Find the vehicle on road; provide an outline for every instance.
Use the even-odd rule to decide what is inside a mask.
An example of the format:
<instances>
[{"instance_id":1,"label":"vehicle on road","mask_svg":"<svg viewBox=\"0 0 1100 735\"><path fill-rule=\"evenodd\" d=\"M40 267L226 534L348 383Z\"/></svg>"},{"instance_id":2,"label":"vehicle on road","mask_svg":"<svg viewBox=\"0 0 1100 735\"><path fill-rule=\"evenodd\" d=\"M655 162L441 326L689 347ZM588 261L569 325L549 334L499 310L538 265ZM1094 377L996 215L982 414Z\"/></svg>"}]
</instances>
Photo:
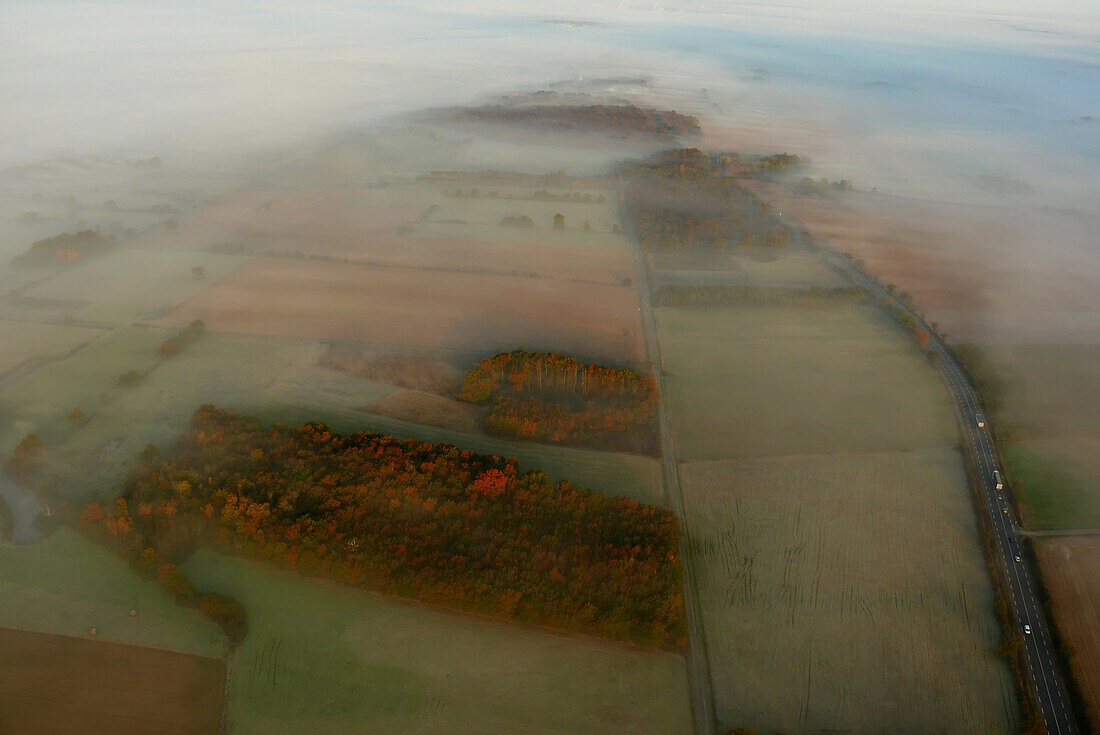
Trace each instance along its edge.
<instances>
[{"instance_id":1,"label":"vehicle on road","mask_svg":"<svg viewBox=\"0 0 1100 735\"><path fill-rule=\"evenodd\" d=\"M1002 507L1003 513L1008 514L1008 509L1007 505L1006 505Z\"/></svg>"},{"instance_id":2,"label":"vehicle on road","mask_svg":"<svg viewBox=\"0 0 1100 735\"><path fill-rule=\"evenodd\" d=\"M1031 627L1028 623L1023 626L1024 633L1028 635L1031 635Z\"/></svg>"},{"instance_id":3,"label":"vehicle on road","mask_svg":"<svg viewBox=\"0 0 1100 735\"><path fill-rule=\"evenodd\" d=\"M976 414L976 424L978 428L985 428L985 423L984 416L981 414Z\"/></svg>"},{"instance_id":4,"label":"vehicle on road","mask_svg":"<svg viewBox=\"0 0 1100 735\"><path fill-rule=\"evenodd\" d=\"M993 474L994 478L995 486L996 490L1000 491L1004 488L1003 478L999 470L995 470Z\"/></svg>"},{"instance_id":5,"label":"vehicle on road","mask_svg":"<svg viewBox=\"0 0 1100 735\"><path fill-rule=\"evenodd\" d=\"M1021 556L1017 554L1014 558L1017 563L1021 562L1022 560Z\"/></svg>"}]
</instances>

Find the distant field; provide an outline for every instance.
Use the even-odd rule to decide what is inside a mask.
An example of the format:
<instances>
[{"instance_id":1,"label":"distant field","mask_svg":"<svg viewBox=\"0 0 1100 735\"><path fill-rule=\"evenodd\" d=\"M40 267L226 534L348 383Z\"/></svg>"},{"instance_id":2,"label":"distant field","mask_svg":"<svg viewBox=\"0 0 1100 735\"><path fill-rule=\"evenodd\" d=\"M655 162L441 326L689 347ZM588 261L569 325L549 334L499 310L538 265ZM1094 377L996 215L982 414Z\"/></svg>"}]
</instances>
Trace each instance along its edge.
<instances>
[{"instance_id":1,"label":"distant field","mask_svg":"<svg viewBox=\"0 0 1100 735\"><path fill-rule=\"evenodd\" d=\"M200 587L231 595L249 609L251 633L236 655L229 713L230 732L236 735L297 735L304 732L465 733L691 733L686 667L680 656L562 635L450 613L274 571L257 564L200 551L184 568Z\"/></svg>"},{"instance_id":2,"label":"distant field","mask_svg":"<svg viewBox=\"0 0 1100 735\"><path fill-rule=\"evenodd\" d=\"M90 639L0 628L0 731L8 733L40 733L84 735L189 735L217 732L223 707L225 684L224 661L176 652Z\"/></svg>"},{"instance_id":3,"label":"distant field","mask_svg":"<svg viewBox=\"0 0 1100 735\"><path fill-rule=\"evenodd\" d=\"M638 363L643 359L636 291L620 286L575 283L546 279L381 267L358 266L305 260L265 258L247 263L156 323L161 326L180 327L201 318L212 331L353 340L394 345L492 352L521 348L537 351L556 351L604 360Z\"/></svg>"},{"instance_id":4,"label":"distant field","mask_svg":"<svg viewBox=\"0 0 1100 735\"><path fill-rule=\"evenodd\" d=\"M133 368L142 373L157 362L157 345L171 334L163 330L149 329L119 329L103 335L92 344L65 360L47 364L30 374L4 386L0 393L0 427L0 452L6 453L28 432L37 433L48 446L65 440L76 428L66 418L73 407L79 407L88 415L100 406L102 397L118 390L118 376ZM38 326L26 325L32 333Z\"/></svg>"},{"instance_id":5,"label":"distant field","mask_svg":"<svg viewBox=\"0 0 1100 735\"><path fill-rule=\"evenodd\" d=\"M354 406L374 400L394 389L363 380L350 388L328 371L302 386L295 384L296 377L310 373L322 348L317 342L223 335L208 333L174 357L162 360L155 358L155 346L166 333L152 329L148 349L156 366L136 387L118 388L114 376L125 371L129 362L120 359L105 382L113 392L105 405L96 400L84 404L87 418L79 427L69 426L59 406L55 410L64 427L46 439L48 471L54 493L80 503L111 498L118 494L122 481L138 455L149 444L166 446L185 430L195 409L203 403L248 407L256 401L266 401L267 391L284 392L306 404L319 397ZM48 397L53 390L65 392L64 378L78 385L88 367L84 361L75 359L47 383L46 376L33 375L37 392ZM330 376L340 385L328 385L321 379Z\"/></svg>"},{"instance_id":6,"label":"distant field","mask_svg":"<svg viewBox=\"0 0 1100 735\"><path fill-rule=\"evenodd\" d=\"M61 529L40 541L24 545L0 543L0 626L36 630L75 636L87 636L91 628L97 628L99 639L185 651L205 656L219 657L225 654L226 640L220 629L193 610L179 606L159 583L142 579L117 555L89 541L74 531Z\"/></svg>"},{"instance_id":7,"label":"distant field","mask_svg":"<svg viewBox=\"0 0 1100 735\"><path fill-rule=\"evenodd\" d=\"M719 719L724 727L745 726L764 732L1003 733L1014 729L1016 714L1013 683L997 651L999 632L961 459L953 449L928 449L908 452L822 455L682 464L690 553L694 558Z\"/></svg>"},{"instance_id":8,"label":"distant field","mask_svg":"<svg viewBox=\"0 0 1100 735\"><path fill-rule=\"evenodd\" d=\"M160 251L127 248L116 250L100 258L91 259L78 267L68 270L26 291L24 296L42 299L70 299L89 302L87 306L70 311L74 317L83 320L129 326L134 321L157 318L246 261L246 257L175 251ZM191 271L196 267L202 267L206 275L198 280Z\"/></svg>"},{"instance_id":9,"label":"distant field","mask_svg":"<svg viewBox=\"0 0 1100 735\"><path fill-rule=\"evenodd\" d=\"M1002 442L1001 450L1011 474L1012 488L1019 503L1024 526L1039 528L1100 528L1100 476L1094 454L1086 454L1100 449L1100 442L1094 440L1083 445L1078 442L1078 457L1066 451L1068 440L1053 440L1030 442Z\"/></svg>"},{"instance_id":10,"label":"distant field","mask_svg":"<svg viewBox=\"0 0 1100 735\"><path fill-rule=\"evenodd\" d=\"M103 334L102 330L50 324L42 324L0 319L0 375L27 360L36 357L49 358L61 356L80 345L91 341Z\"/></svg>"},{"instance_id":11,"label":"distant field","mask_svg":"<svg viewBox=\"0 0 1100 735\"><path fill-rule=\"evenodd\" d=\"M845 285L835 273L822 264L819 258L803 255L787 255L771 260L760 260L745 256L711 253L706 259L690 254L660 252L647 255L653 264L665 264L654 273L653 279L656 284L672 283L707 284L727 284L796 287L824 287Z\"/></svg>"},{"instance_id":12,"label":"distant field","mask_svg":"<svg viewBox=\"0 0 1100 735\"><path fill-rule=\"evenodd\" d=\"M1084 698L1088 717L1094 729L1100 728L1100 627L1097 623L1097 612L1100 608L1100 536L1055 538L1037 541L1035 548L1042 567L1044 585L1051 595L1055 621L1063 640L1071 649L1070 662L1075 678Z\"/></svg>"},{"instance_id":13,"label":"distant field","mask_svg":"<svg viewBox=\"0 0 1100 735\"><path fill-rule=\"evenodd\" d=\"M308 191L289 189L284 191L258 191L236 192L221 197L181 216L177 229L161 228L142 237L141 243L148 247L200 250L219 244L241 243L260 252L312 252L311 247L320 247L320 252L338 247L349 247L354 241L380 234L391 234L404 223L418 219L428 208L414 198L406 204L372 202L372 192L347 189Z\"/></svg>"},{"instance_id":14,"label":"distant field","mask_svg":"<svg viewBox=\"0 0 1100 735\"><path fill-rule=\"evenodd\" d=\"M679 456L684 459L714 459L724 457L852 451L887 451L950 445L957 439L949 401L935 370L924 361L916 348L868 307L852 306L805 308L780 306L706 309L660 308L658 314L666 371L666 398L671 408Z\"/></svg>"},{"instance_id":15,"label":"distant field","mask_svg":"<svg viewBox=\"0 0 1100 735\"><path fill-rule=\"evenodd\" d=\"M413 236L449 239L484 241L488 242L504 240L510 242L540 247L551 247L582 248L586 254L598 255L605 250L629 250L630 244L624 235L608 231L584 231L581 222L573 222L567 218L566 229L562 231L555 230L551 227L519 228L489 224L465 223L461 220L442 221L438 220L428 220L417 224L413 230Z\"/></svg>"},{"instance_id":16,"label":"distant field","mask_svg":"<svg viewBox=\"0 0 1100 735\"><path fill-rule=\"evenodd\" d=\"M617 195L613 192L582 192L595 198L603 193L606 203L558 202L523 199L488 198L485 186L481 186L479 198L440 196L427 220L431 222L443 222L460 220L472 225L486 225L497 226L503 217L525 215L534 221L534 231L542 233L544 238L553 232L553 218L558 212L564 215L567 229L583 230L583 223L588 220L592 232L611 232L614 224L618 224L617 209ZM502 228L506 233L511 228Z\"/></svg>"},{"instance_id":17,"label":"distant field","mask_svg":"<svg viewBox=\"0 0 1100 735\"><path fill-rule=\"evenodd\" d=\"M993 366L1004 382L1003 409L999 413L998 431L1005 439L1001 446L1021 507L1024 523L1038 527L1100 527L1100 390L1095 379L1100 372L1100 345L983 345L980 349L986 361Z\"/></svg>"}]
</instances>

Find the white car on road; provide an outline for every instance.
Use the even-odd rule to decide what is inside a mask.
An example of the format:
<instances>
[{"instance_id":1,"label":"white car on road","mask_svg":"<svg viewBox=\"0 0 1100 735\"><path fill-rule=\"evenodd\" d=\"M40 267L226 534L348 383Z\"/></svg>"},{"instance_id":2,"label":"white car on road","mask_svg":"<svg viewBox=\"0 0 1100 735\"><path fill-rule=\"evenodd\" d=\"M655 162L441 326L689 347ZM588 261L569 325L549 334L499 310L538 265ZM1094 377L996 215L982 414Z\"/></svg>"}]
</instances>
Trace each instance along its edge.
<instances>
[{"instance_id":1,"label":"white car on road","mask_svg":"<svg viewBox=\"0 0 1100 735\"><path fill-rule=\"evenodd\" d=\"M1028 623L1023 626L1024 633L1028 635L1031 635L1031 627Z\"/></svg>"}]
</instances>

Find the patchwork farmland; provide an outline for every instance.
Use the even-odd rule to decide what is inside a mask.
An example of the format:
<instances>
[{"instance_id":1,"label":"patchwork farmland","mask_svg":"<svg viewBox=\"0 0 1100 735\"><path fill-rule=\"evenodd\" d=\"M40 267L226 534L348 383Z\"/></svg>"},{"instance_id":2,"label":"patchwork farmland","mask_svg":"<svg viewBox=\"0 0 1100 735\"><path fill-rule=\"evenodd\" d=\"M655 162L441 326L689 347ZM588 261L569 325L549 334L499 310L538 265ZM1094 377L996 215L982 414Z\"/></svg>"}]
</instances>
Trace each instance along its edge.
<instances>
[{"instance_id":1,"label":"patchwork farmland","mask_svg":"<svg viewBox=\"0 0 1100 735\"><path fill-rule=\"evenodd\" d=\"M655 310L665 373L663 379L683 495L687 549L694 571L718 726L782 732L1000 733L1014 728L1018 716L1014 683L997 649L1000 634L947 390L916 346L871 305L746 305L699 308L662 307ZM776 277L784 268L774 266L757 277L725 264L745 285L796 288L816 285L803 264L790 265L791 282ZM654 281L683 280L694 254L658 254Z\"/></svg>"}]
</instances>

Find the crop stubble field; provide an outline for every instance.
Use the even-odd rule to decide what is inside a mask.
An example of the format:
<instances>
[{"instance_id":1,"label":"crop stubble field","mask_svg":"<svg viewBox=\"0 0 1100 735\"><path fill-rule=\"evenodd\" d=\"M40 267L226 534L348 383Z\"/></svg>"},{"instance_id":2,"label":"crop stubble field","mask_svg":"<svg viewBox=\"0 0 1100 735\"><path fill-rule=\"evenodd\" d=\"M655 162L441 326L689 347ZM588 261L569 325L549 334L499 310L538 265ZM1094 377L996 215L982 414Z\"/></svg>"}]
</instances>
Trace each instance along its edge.
<instances>
[{"instance_id":1,"label":"crop stubble field","mask_svg":"<svg viewBox=\"0 0 1100 735\"><path fill-rule=\"evenodd\" d=\"M1100 726L1100 536L1081 536L1038 540L1034 547L1043 570L1044 585L1050 594L1054 617L1061 637L1070 650L1069 661L1085 703L1086 714L1094 729Z\"/></svg>"},{"instance_id":2,"label":"crop stubble field","mask_svg":"<svg viewBox=\"0 0 1100 735\"><path fill-rule=\"evenodd\" d=\"M946 388L914 344L868 305L746 306L656 310L666 372L665 385L680 466L689 548L695 567L719 725L782 732L998 733L1014 728L1017 715L1013 682L997 651L999 630ZM770 276L765 285L785 285ZM807 285L797 276L789 286Z\"/></svg>"}]
</instances>

